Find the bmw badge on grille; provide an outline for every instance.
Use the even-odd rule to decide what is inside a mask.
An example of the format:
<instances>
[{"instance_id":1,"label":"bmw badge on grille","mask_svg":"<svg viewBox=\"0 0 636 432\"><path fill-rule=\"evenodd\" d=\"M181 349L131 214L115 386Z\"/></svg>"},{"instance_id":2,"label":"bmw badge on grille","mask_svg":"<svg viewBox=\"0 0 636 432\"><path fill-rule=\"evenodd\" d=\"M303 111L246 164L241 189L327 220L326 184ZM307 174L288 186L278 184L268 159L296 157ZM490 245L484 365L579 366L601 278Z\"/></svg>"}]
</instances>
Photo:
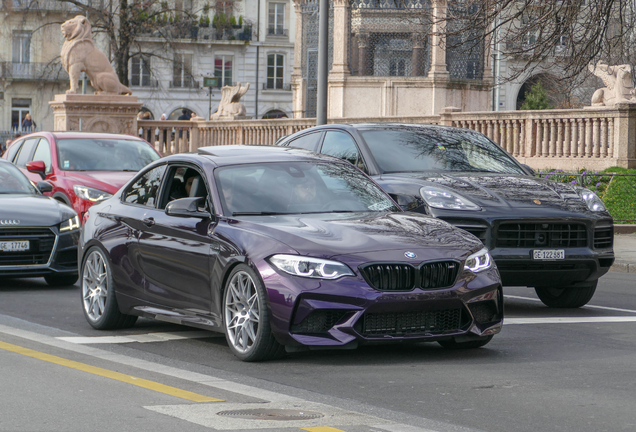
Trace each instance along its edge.
<instances>
[{"instance_id":1,"label":"bmw badge on grille","mask_svg":"<svg viewBox=\"0 0 636 432\"><path fill-rule=\"evenodd\" d=\"M408 251L404 253L405 257L410 258L412 259L417 257L415 253Z\"/></svg>"}]
</instances>

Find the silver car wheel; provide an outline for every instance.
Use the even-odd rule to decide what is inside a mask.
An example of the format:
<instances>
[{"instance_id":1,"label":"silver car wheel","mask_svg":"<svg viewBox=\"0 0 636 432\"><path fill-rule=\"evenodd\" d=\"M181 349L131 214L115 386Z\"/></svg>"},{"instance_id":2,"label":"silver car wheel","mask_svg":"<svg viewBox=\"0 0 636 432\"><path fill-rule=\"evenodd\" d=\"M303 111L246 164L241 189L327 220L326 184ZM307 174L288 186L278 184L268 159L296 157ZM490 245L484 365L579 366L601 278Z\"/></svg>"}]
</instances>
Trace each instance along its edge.
<instances>
[{"instance_id":1,"label":"silver car wheel","mask_svg":"<svg viewBox=\"0 0 636 432\"><path fill-rule=\"evenodd\" d=\"M104 257L99 251L95 250L88 257L85 263L82 276L82 293L84 309L88 318L92 321L96 321L100 319L104 313L108 294L108 272Z\"/></svg>"},{"instance_id":2,"label":"silver car wheel","mask_svg":"<svg viewBox=\"0 0 636 432\"><path fill-rule=\"evenodd\" d=\"M229 341L238 352L243 353L250 351L256 342L260 323L260 313L261 307L257 290L254 282L249 274L243 271L238 271L232 278L229 283L225 293L225 325Z\"/></svg>"}]
</instances>

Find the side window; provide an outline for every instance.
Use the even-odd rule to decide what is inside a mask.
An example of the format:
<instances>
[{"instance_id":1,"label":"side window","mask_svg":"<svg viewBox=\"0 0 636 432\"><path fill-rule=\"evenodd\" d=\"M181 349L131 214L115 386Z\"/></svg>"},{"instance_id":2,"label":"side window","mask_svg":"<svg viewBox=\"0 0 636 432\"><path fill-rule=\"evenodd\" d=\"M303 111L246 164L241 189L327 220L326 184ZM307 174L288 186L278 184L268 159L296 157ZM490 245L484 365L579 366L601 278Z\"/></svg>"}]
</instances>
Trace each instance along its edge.
<instances>
[{"instance_id":1,"label":"side window","mask_svg":"<svg viewBox=\"0 0 636 432\"><path fill-rule=\"evenodd\" d=\"M327 131L325 136L322 148L321 153L336 157L347 161L364 171L367 172L366 167L360 155L357 147L351 136L343 132Z\"/></svg>"},{"instance_id":2,"label":"side window","mask_svg":"<svg viewBox=\"0 0 636 432\"><path fill-rule=\"evenodd\" d=\"M150 207L154 207L157 201L160 186L163 175L166 169L166 165L161 165L150 170L135 181L123 194L123 200L128 203L142 205Z\"/></svg>"},{"instance_id":3,"label":"side window","mask_svg":"<svg viewBox=\"0 0 636 432\"><path fill-rule=\"evenodd\" d=\"M51 155L50 146L48 140L42 138L40 141L32 158L33 161L44 161L46 169L46 173L51 173Z\"/></svg>"},{"instance_id":4,"label":"side window","mask_svg":"<svg viewBox=\"0 0 636 432\"><path fill-rule=\"evenodd\" d=\"M208 197L209 195L203 175L197 170L193 168L185 166L171 166L168 174L166 177L166 186L164 196L165 197L160 204L159 208L164 209L167 203L176 199L191 197ZM206 201L203 200L201 202L203 206Z\"/></svg>"},{"instance_id":5,"label":"side window","mask_svg":"<svg viewBox=\"0 0 636 432\"><path fill-rule=\"evenodd\" d=\"M322 132L317 132L313 133L309 133L291 141L287 146L301 148L312 151L317 151L316 148Z\"/></svg>"},{"instance_id":6,"label":"side window","mask_svg":"<svg viewBox=\"0 0 636 432\"><path fill-rule=\"evenodd\" d=\"M16 155L20 149L24 141L20 141L10 145L7 151L7 160L14 163L14 159Z\"/></svg>"},{"instance_id":7,"label":"side window","mask_svg":"<svg viewBox=\"0 0 636 432\"><path fill-rule=\"evenodd\" d=\"M19 153L15 162L16 166L23 168L27 165L25 164L30 161L30 156L34 148L40 139L39 137L37 138L26 139Z\"/></svg>"}]
</instances>

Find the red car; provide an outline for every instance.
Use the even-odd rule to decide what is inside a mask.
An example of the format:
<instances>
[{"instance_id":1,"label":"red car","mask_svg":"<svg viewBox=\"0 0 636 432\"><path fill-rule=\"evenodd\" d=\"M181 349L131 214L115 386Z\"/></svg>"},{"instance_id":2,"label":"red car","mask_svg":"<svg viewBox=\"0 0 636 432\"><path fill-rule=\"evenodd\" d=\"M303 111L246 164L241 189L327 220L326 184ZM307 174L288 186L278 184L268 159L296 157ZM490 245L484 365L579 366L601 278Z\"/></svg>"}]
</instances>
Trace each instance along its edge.
<instances>
[{"instance_id":1,"label":"red car","mask_svg":"<svg viewBox=\"0 0 636 432\"><path fill-rule=\"evenodd\" d=\"M52 184L53 190L46 194L72 207L83 221L83 216L90 206L96 202L109 197L117 191L137 172L149 163L162 157L152 146L142 139L133 136L101 133L75 132L38 132L23 136L11 144L3 156L23 171L33 183L44 180Z\"/></svg>"}]
</instances>

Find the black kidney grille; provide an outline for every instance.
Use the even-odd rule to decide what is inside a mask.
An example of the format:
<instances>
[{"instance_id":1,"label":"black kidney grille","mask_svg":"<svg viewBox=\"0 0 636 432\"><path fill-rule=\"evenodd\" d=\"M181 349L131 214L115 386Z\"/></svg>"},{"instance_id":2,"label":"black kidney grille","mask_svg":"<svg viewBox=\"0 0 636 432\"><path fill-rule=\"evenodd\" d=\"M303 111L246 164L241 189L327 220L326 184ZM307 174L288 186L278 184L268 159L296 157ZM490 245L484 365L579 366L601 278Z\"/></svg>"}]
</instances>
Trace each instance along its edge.
<instances>
[{"instance_id":1,"label":"black kidney grille","mask_svg":"<svg viewBox=\"0 0 636 432\"><path fill-rule=\"evenodd\" d=\"M396 291L408 291L414 289L415 285L415 268L407 264L393 263L395 264L374 264L364 267L362 270L363 275L371 287L379 290Z\"/></svg>"},{"instance_id":2,"label":"black kidney grille","mask_svg":"<svg viewBox=\"0 0 636 432\"><path fill-rule=\"evenodd\" d=\"M447 262L440 262L426 263L421 267L420 272L421 278L420 283L420 287L424 289L451 287L454 284L458 274L459 264L453 261L449 261Z\"/></svg>"},{"instance_id":3,"label":"black kidney grille","mask_svg":"<svg viewBox=\"0 0 636 432\"><path fill-rule=\"evenodd\" d=\"M24 241L28 240L31 248L27 251L15 252L0 252L0 266L39 265L47 264L55 243L55 235L49 228L0 228L0 241Z\"/></svg>"},{"instance_id":4,"label":"black kidney grille","mask_svg":"<svg viewBox=\"0 0 636 432\"><path fill-rule=\"evenodd\" d=\"M548 223L506 223L499 225L496 237L496 246L513 248L522 247L583 247L587 246L587 231L584 224Z\"/></svg>"},{"instance_id":5,"label":"black kidney grille","mask_svg":"<svg viewBox=\"0 0 636 432\"><path fill-rule=\"evenodd\" d=\"M291 332L297 334L324 334L340 321L348 311L338 310L316 310L311 313L299 324L292 325Z\"/></svg>"},{"instance_id":6,"label":"black kidney grille","mask_svg":"<svg viewBox=\"0 0 636 432\"><path fill-rule=\"evenodd\" d=\"M448 309L446 310L394 312L388 313L367 313L362 316L362 334L366 337L383 336L387 335L392 336L403 336L413 334L436 334L461 331L461 309Z\"/></svg>"},{"instance_id":7,"label":"black kidney grille","mask_svg":"<svg viewBox=\"0 0 636 432\"><path fill-rule=\"evenodd\" d=\"M605 227L601 228L597 228L594 233L594 249L611 248L613 245L613 227Z\"/></svg>"}]
</instances>

